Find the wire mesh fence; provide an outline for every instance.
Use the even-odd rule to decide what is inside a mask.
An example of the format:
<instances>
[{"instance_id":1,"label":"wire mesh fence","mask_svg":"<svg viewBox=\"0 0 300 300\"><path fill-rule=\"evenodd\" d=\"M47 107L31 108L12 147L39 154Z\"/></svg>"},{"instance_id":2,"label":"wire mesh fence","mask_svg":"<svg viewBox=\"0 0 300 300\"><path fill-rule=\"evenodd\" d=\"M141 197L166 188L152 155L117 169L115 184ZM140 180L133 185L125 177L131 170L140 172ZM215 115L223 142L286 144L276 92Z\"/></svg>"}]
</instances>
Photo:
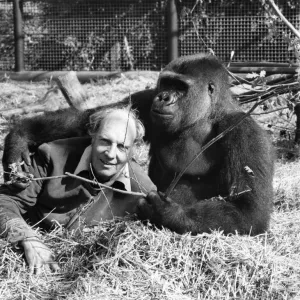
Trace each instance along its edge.
<instances>
[{"instance_id":1,"label":"wire mesh fence","mask_svg":"<svg viewBox=\"0 0 300 300\"><path fill-rule=\"evenodd\" d=\"M121 1L113 0L53 0L37 1L23 1L23 18L25 39L24 54L25 70L159 70L167 64L167 39L166 10L167 0L125 0ZM233 61L240 62L248 61L257 62L265 61L280 62L290 62L294 60L293 54L287 51L288 46L280 34L276 36L270 36L261 1L245 0L220 1L214 0L206 1L186 0L177 2L179 19L179 51L180 55L184 55L207 51L212 51L224 61L228 60L232 51L234 51ZM12 70L14 66L13 7L12 1L0 0L0 70ZM284 14L296 28L300 28L300 6L292 7L281 0ZM287 30L284 24L280 24L280 29Z\"/></svg>"},{"instance_id":2,"label":"wire mesh fence","mask_svg":"<svg viewBox=\"0 0 300 300\"><path fill-rule=\"evenodd\" d=\"M11 2L4 1L0 1L0 70L11 70L14 65L14 44L13 11L13 6Z\"/></svg>"},{"instance_id":3,"label":"wire mesh fence","mask_svg":"<svg viewBox=\"0 0 300 300\"><path fill-rule=\"evenodd\" d=\"M209 50L210 49L219 57L224 61L229 61L232 50L234 53L233 62L245 62L249 61L254 62L295 62L295 57L293 53L288 51L288 47L287 43L282 37L282 32L289 32L287 26L282 22L277 25L278 32L272 35L268 23L268 19L266 19L264 9L260 1L219 1L215 0L207 1L202 1L196 6L194 0L184 1L184 5L180 8L181 14L180 18L181 38L181 55L185 55ZM296 28L300 29L300 6L292 7L286 1L282 1L280 7L286 17Z\"/></svg>"}]
</instances>

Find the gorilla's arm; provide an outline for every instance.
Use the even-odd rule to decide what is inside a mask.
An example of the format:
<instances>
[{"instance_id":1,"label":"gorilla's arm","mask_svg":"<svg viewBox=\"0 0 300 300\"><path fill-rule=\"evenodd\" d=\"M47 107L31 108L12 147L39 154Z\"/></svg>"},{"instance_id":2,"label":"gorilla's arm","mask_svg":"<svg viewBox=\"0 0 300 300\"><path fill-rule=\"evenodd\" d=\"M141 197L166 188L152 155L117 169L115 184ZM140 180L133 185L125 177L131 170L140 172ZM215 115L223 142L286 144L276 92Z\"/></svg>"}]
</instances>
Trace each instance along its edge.
<instances>
[{"instance_id":1,"label":"gorilla's arm","mask_svg":"<svg viewBox=\"0 0 300 300\"><path fill-rule=\"evenodd\" d=\"M24 119L16 124L5 138L4 144L3 163L4 168L6 169L7 165L15 162L19 162L23 160L27 163L30 164L29 152L33 152L38 146L44 142L48 142L57 139L85 135L87 132L86 124L89 116L92 110L82 112L71 109L67 109L54 112L46 112L45 114L30 118Z\"/></svg>"},{"instance_id":2,"label":"gorilla's arm","mask_svg":"<svg viewBox=\"0 0 300 300\"><path fill-rule=\"evenodd\" d=\"M159 226L162 225L179 233L191 232L194 234L216 230L222 230L225 234L237 232L245 234L256 234L264 232L268 227L272 206L273 188L272 190L273 167L273 155L271 146L267 138L261 128L249 117L239 126L225 136L221 141L220 145L222 149L220 152L224 159L218 178L212 179L221 184L220 190L224 190L222 196L227 196L225 200L216 196L210 199L196 201L192 204L184 206L184 201L177 203L169 199L164 199L154 192L150 193L146 199L141 199L138 207L140 217L144 219L150 219L151 222ZM240 116L240 112L238 115L228 116L219 124L219 134L236 121ZM229 194L233 194L232 198Z\"/></svg>"},{"instance_id":3,"label":"gorilla's arm","mask_svg":"<svg viewBox=\"0 0 300 300\"><path fill-rule=\"evenodd\" d=\"M34 151L37 147L43 143L63 138L82 136L87 134L89 116L98 109L105 106L102 106L97 108L84 111L77 111L73 109L68 109L51 112L46 112L45 114L31 118L24 119L15 125L5 138L3 159L2 160L4 168L7 169L8 164L24 160L29 163L29 153ZM120 102L107 105L104 107L115 107L127 105L131 102L133 107L139 111L140 117L146 128L146 134L148 138L149 114L155 92L153 89L148 89L131 95Z\"/></svg>"}]
</instances>

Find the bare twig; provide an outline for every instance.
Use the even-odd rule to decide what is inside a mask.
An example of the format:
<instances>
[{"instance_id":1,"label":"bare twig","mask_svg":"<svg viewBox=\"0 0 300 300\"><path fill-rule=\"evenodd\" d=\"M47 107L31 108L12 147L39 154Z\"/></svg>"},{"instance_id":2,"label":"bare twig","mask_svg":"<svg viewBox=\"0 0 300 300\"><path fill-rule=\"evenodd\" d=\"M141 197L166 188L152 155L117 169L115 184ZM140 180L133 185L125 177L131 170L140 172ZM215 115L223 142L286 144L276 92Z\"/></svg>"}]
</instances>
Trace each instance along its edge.
<instances>
[{"instance_id":1,"label":"bare twig","mask_svg":"<svg viewBox=\"0 0 300 300\"><path fill-rule=\"evenodd\" d=\"M286 19L277 6L274 2L273 0L268 0L268 2L274 10L276 13L280 18L299 39L300 37L300 32Z\"/></svg>"},{"instance_id":2,"label":"bare twig","mask_svg":"<svg viewBox=\"0 0 300 300\"><path fill-rule=\"evenodd\" d=\"M144 197L146 196L145 194L141 192L142 193L136 192L131 192L114 188L110 186L104 185L106 184L101 184L101 183L90 180L76 175L68 172L65 173L65 174L70 177L75 178L79 180L80 180L103 187L120 193L132 195Z\"/></svg>"},{"instance_id":3,"label":"bare twig","mask_svg":"<svg viewBox=\"0 0 300 300\"><path fill-rule=\"evenodd\" d=\"M80 180L109 189L113 190L113 191L125 194L134 195L143 197L147 196L144 193L134 192L117 189L107 185L96 182L74 174L67 172L66 171L65 175L60 175L45 177L38 177L34 178L30 177L25 177L27 176L23 175L22 178L27 178L29 181L46 180L56 179L70 177ZM9 173L11 176L11 173L9 172L5 172L3 173Z\"/></svg>"},{"instance_id":4,"label":"bare twig","mask_svg":"<svg viewBox=\"0 0 300 300\"><path fill-rule=\"evenodd\" d=\"M251 113L251 115L260 115L267 114L282 110L289 108L290 107L287 106L283 107L269 111L267 111L259 113Z\"/></svg>"},{"instance_id":5,"label":"bare twig","mask_svg":"<svg viewBox=\"0 0 300 300\"><path fill-rule=\"evenodd\" d=\"M42 180L47 180L56 179L68 177L68 175L57 175L57 176L41 177L36 177L29 179L33 181Z\"/></svg>"}]
</instances>

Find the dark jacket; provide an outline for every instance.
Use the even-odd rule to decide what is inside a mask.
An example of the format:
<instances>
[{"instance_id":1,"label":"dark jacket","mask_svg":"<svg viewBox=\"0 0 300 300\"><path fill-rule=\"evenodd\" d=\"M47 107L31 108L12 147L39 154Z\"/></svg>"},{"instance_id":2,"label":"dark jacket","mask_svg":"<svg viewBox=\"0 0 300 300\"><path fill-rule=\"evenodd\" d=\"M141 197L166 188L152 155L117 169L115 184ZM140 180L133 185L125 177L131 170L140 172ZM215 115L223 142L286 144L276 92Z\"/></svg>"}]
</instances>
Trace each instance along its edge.
<instances>
[{"instance_id":1,"label":"dark jacket","mask_svg":"<svg viewBox=\"0 0 300 300\"><path fill-rule=\"evenodd\" d=\"M0 234L4 235L8 234L10 221L25 218L33 225L37 222L45 229L50 228L53 223L58 223L72 229L77 227L81 224L92 225L97 225L99 221L112 219L115 217L121 217L135 212L138 196L128 195L105 188L101 190L94 185L69 177L55 179L32 181L28 187L22 190L12 185L2 185L0 189ZM91 144L91 138L70 138L43 144L39 147L37 152L32 156L32 164L28 171L36 178L61 175L67 172L74 173L86 148ZM132 192L142 192L146 194L151 190L156 188L147 175L136 162L132 160L128 163L129 169L130 183ZM112 186L116 188L125 190L125 185L117 179ZM78 175L86 178L90 178L90 172L87 170L82 170Z\"/></svg>"}]
</instances>

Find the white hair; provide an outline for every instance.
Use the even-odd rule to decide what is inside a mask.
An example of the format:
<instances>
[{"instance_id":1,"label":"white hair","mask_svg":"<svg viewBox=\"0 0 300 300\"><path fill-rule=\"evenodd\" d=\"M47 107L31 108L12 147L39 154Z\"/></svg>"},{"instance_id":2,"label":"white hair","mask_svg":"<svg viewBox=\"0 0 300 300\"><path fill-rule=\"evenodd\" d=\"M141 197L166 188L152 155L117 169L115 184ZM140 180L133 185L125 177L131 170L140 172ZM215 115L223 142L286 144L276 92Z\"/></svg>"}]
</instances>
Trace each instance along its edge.
<instances>
[{"instance_id":1,"label":"white hair","mask_svg":"<svg viewBox=\"0 0 300 300\"><path fill-rule=\"evenodd\" d=\"M101 122L106 118L109 113L116 111L123 111L127 113L128 114L128 118L130 118L134 121L136 128L136 137L134 141L134 144L139 144L143 142L143 138L145 134L145 130L144 126L137 116L137 111L133 110L130 106L124 106L122 107L114 107L102 108L91 115L89 119L89 133L92 137L96 134L100 127Z\"/></svg>"}]
</instances>

